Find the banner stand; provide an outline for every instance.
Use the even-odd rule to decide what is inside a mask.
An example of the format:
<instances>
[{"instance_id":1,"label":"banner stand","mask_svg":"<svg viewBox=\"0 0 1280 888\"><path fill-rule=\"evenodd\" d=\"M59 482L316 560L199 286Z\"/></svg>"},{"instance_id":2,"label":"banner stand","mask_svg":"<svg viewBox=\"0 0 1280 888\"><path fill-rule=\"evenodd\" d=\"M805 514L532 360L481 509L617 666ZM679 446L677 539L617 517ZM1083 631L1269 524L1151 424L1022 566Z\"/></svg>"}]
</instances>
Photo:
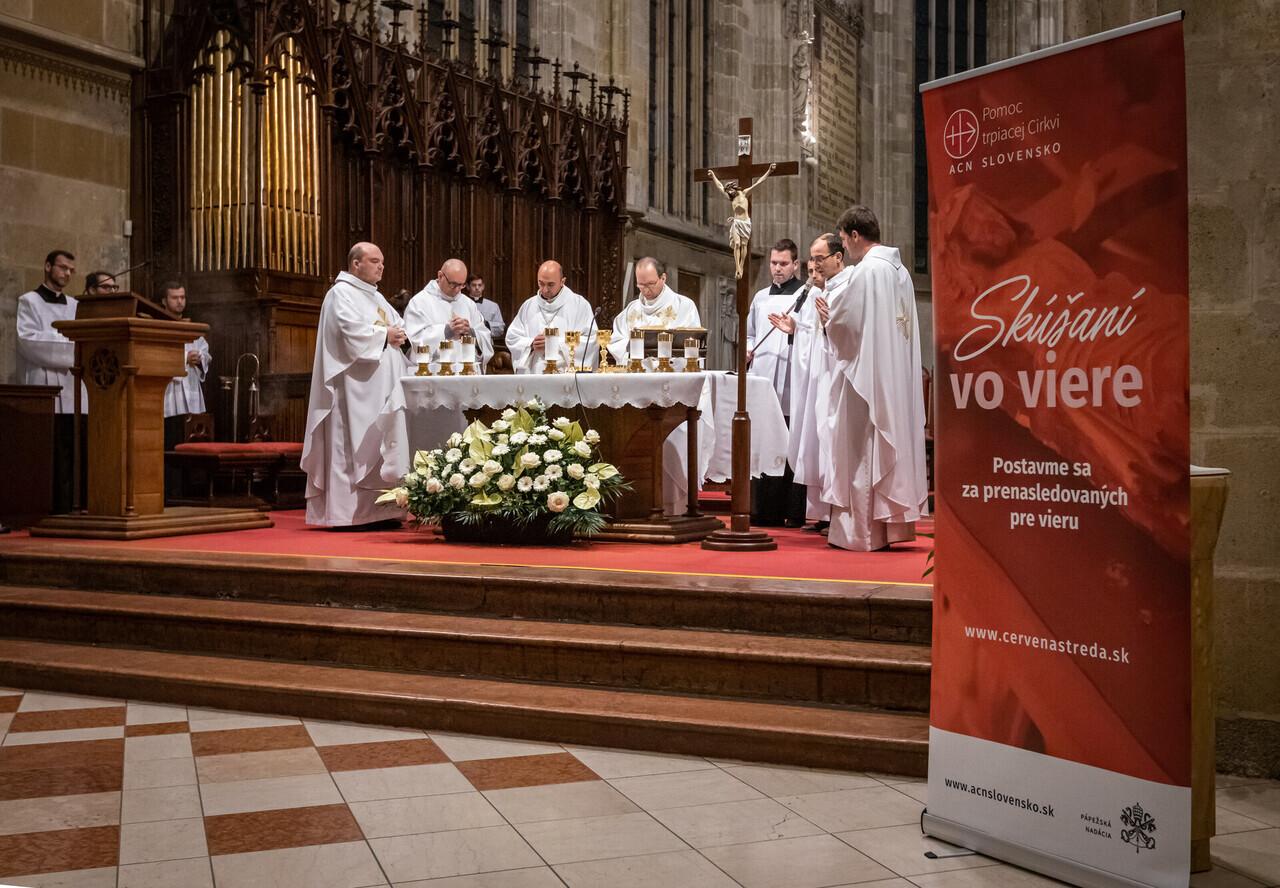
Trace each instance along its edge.
<instances>
[{"instance_id":1,"label":"banner stand","mask_svg":"<svg viewBox=\"0 0 1280 888\"><path fill-rule=\"evenodd\" d=\"M1020 843L999 838L966 825L932 815L926 809L921 819L921 828L925 835L1046 876L1083 888L1149 888L1145 883L1135 881L1065 858L1043 853Z\"/></svg>"}]
</instances>

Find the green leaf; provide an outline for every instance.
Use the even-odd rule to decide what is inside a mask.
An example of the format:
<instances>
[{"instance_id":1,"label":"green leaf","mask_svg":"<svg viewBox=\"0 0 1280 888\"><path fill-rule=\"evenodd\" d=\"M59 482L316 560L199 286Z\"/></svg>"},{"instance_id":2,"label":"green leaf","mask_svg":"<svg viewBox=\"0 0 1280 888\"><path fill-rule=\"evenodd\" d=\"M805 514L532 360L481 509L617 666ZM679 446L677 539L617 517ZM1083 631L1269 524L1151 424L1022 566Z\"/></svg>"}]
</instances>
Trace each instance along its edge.
<instances>
[{"instance_id":1,"label":"green leaf","mask_svg":"<svg viewBox=\"0 0 1280 888\"><path fill-rule=\"evenodd\" d=\"M601 501L601 495L598 490L588 488L576 496L573 500L573 505L579 509L588 510L592 509Z\"/></svg>"}]
</instances>

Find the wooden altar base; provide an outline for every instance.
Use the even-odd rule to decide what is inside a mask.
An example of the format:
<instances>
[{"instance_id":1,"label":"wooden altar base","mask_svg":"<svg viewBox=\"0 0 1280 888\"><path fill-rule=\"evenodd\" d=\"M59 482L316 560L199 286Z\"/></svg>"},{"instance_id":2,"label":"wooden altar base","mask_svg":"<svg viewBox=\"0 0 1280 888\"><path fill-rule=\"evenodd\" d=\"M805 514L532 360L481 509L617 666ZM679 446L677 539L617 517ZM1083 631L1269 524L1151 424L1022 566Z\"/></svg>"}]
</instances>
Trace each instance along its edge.
<instances>
[{"instance_id":1,"label":"wooden altar base","mask_svg":"<svg viewBox=\"0 0 1280 888\"><path fill-rule=\"evenodd\" d=\"M669 544L676 544L699 541L725 526L717 517L700 515L695 517L681 516L669 516L658 519L630 520L609 518L606 529L591 536L593 540L621 542L635 542Z\"/></svg>"},{"instance_id":2,"label":"wooden altar base","mask_svg":"<svg viewBox=\"0 0 1280 888\"><path fill-rule=\"evenodd\" d=\"M357 534L307 530L296 513L279 513L273 530L127 543L33 538L21 533L0 539L0 685L499 736L922 776L927 762L932 590L924 583L887 581L895 557L857 556L819 565L824 545L811 533L779 531L780 550L768 566L749 555L707 553L692 544L660 550L623 544L530 550L444 543L426 530ZM924 548L898 553L898 576L918 576ZM846 579L829 579L831 564L849 565ZM741 574L789 568L793 577ZM695 572L702 563L722 573Z\"/></svg>"},{"instance_id":3,"label":"wooden altar base","mask_svg":"<svg viewBox=\"0 0 1280 888\"><path fill-rule=\"evenodd\" d=\"M197 507L171 507L156 515L130 516L108 516L81 514L67 514L50 516L31 528L30 532L33 537L55 537L127 541L153 538L266 528L274 526L270 516L256 509L207 508Z\"/></svg>"}]
</instances>

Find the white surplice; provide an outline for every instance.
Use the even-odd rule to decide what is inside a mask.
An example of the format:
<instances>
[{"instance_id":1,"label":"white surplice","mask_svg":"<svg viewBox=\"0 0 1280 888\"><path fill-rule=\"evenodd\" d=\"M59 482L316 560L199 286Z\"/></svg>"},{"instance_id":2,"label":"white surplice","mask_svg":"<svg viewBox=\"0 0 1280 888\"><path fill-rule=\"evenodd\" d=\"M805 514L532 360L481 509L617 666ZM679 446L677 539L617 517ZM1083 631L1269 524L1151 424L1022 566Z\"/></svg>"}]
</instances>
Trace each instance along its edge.
<instances>
[{"instance_id":1,"label":"white surplice","mask_svg":"<svg viewBox=\"0 0 1280 888\"><path fill-rule=\"evenodd\" d=\"M166 389L164 399L164 417L206 413L206 404L202 387L211 363L211 355L206 341L202 335L194 341L186 344L184 358L194 352L199 357L196 365L186 364L186 373L171 380Z\"/></svg>"},{"instance_id":2,"label":"white surplice","mask_svg":"<svg viewBox=\"0 0 1280 888\"><path fill-rule=\"evenodd\" d=\"M794 482L806 486L806 520L829 520L830 506L822 502L822 485L819 418L821 414L817 406L830 384L830 374L834 364L826 334L821 325L815 302L817 298L826 296L823 289L812 288L798 313L794 315L796 327L791 348L791 397L788 458L794 473Z\"/></svg>"},{"instance_id":3,"label":"white surplice","mask_svg":"<svg viewBox=\"0 0 1280 888\"><path fill-rule=\"evenodd\" d=\"M410 300L405 310L404 321L411 346L429 345L436 352L442 339L456 339L448 322L455 317L467 318L475 338L478 364L477 371L483 373L494 352L492 335L478 306L470 297L460 293L451 298L444 295L436 280L432 280ZM453 361L460 361L458 346L453 347Z\"/></svg>"},{"instance_id":4,"label":"white surplice","mask_svg":"<svg viewBox=\"0 0 1280 888\"><path fill-rule=\"evenodd\" d=\"M790 402L791 378L790 354L792 346L789 342L787 334L775 329L769 320L769 314L788 314L795 303L799 292L785 293L770 293L772 288L766 287L757 292L752 300L747 319L747 350L754 352L749 368L749 373L769 380L777 393L784 410L788 410Z\"/></svg>"},{"instance_id":5,"label":"white surplice","mask_svg":"<svg viewBox=\"0 0 1280 888\"><path fill-rule=\"evenodd\" d=\"M823 479L823 499L832 506L829 542L842 548L863 551L879 549L890 543L914 539L914 522L926 513L927 487L924 440L924 412L919 332L912 281L896 248L876 244L859 263L837 274L827 285L830 314L827 331L834 362L826 403L820 405L830 442L829 473Z\"/></svg>"},{"instance_id":6,"label":"white surplice","mask_svg":"<svg viewBox=\"0 0 1280 888\"><path fill-rule=\"evenodd\" d=\"M318 331L301 468L307 473L306 524L328 526L351 526L400 516L395 506L375 505L376 498L395 480L381 477L383 461L380 451L384 432L378 421L385 401L411 367L403 352L386 344L388 327L403 326L402 318L374 286L342 271L322 303Z\"/></svg>"},{"instance_id":7,"label":"white surplice","mask_svg":"<svg viewBox=\"0 0 1280 888\"><path fill-rule=\"evenodd\" d=\"M652 302L641 297L632 301L616 316L608 349L616 362L625 367L628 357L630 331L635 327L668 329L677 328L701 328L698 306L691 300L666 286ZM682 356L683 343L673 343L673 355Z\"/></svg>"},{"instance_id":8,"label":"white surplice","mask_svg":"<svg viewBox=\"0 0 1280 888\"><path fill-rule=\"evenodd\" d=\"M70 414L74 411L74 379L71 371L75 356L75 344L52 326L55 321L75 320L77 300L67 295L65 304L49 303L35 290L19 297L16 315L17 341L17 375L19 383L27 385L60 386L60 392L55 402L55 413ZM88 411L87 389L81 384L81 413Z\"/></svg>"},{"instance_id":9,"label":"white surplice","mask_svg":"<svg viewBox=\"0 0 1280 888\"><path fill-rule=\"evenodd\" d=\"M583 335L572 358L573 366L592 368L598 353L592 308L585 298L573 291L567 286L563 286L558 294L549 301L537 293L525 301L507 328L506 343L511 353L515 373L541 373L545 366L546 357L541 349L534 351L531 346L533 339L550 326L559 330L562 344L561 353L555 357L561 371L565 370L570 360L563 334L574 329Z\"/></svg>"}]
</instances>

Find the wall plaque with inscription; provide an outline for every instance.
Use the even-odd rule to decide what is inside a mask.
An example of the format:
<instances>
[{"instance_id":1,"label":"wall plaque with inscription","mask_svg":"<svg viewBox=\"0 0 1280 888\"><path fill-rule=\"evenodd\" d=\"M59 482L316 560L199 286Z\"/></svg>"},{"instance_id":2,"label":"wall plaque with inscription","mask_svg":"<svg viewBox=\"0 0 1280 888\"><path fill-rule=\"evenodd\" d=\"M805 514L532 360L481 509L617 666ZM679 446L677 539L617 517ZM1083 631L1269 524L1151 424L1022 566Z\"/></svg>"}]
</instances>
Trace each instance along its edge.
<instances>
[{"instance_id":1,"label":"wall plaque with inscription","mask_svg":"<svg viewBox=\"0 0 1280 888\"><path fill-rule=\"evenodd\" d=\"M811 220L817 228L830 228L842 211L859 200L859 154L858 131L859 93L859 22L840 7L820 0L814 7L813 79L811 124L816 141L817 172L809 178Z\"/></svg>"}]
</instances>

